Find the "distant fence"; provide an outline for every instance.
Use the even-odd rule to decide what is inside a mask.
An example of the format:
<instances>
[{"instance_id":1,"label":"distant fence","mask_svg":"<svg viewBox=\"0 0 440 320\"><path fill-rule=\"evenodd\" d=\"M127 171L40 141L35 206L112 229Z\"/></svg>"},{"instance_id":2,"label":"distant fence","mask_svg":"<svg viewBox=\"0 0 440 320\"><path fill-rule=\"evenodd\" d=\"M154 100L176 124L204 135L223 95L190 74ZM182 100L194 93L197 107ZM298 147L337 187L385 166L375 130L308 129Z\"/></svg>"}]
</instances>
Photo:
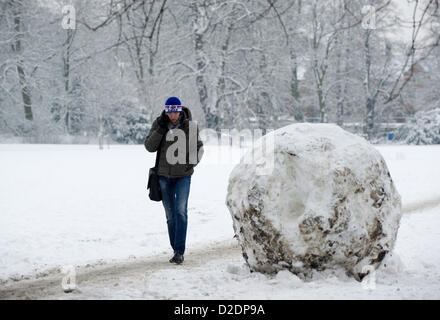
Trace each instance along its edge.
<instances>
[{"instance_id":1,"label":"distant fence","mask_svg":"<svg viewBox=\"0 0 440 320\"><path fill-rule=\"evenodd\" d=\"M389 140L393 140L396 134L400 127L401 127L406 123L375 123L376 138ZM364 123L343 123L342 128L352 133L363 136L366 138L364 134Z\"/></svg>"}]
</instances>

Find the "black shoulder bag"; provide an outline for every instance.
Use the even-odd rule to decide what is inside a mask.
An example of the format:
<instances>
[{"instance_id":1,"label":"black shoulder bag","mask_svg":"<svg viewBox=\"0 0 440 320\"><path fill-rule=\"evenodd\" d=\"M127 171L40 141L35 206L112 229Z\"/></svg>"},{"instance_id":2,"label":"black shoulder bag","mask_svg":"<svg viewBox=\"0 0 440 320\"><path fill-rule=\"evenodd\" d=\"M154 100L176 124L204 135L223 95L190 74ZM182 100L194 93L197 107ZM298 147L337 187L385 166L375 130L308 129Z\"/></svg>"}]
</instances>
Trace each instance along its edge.
<instances>
[{"instance_id":1,"label":"black shoulder bag","mask_svg":"<svg viewBox=\"0 0 440 320\"><path fill-rule=\"evenodd\" d=\"M157 173L158 171L158 162L161 148L159 147L157 151L156 158L155 167L150 168L149 171L149 176L148 180L147 189L149 189L149 198L153 201L160 201L162 200L162 196L159 181L159 177Z\"/></svg>"}]
</instances>

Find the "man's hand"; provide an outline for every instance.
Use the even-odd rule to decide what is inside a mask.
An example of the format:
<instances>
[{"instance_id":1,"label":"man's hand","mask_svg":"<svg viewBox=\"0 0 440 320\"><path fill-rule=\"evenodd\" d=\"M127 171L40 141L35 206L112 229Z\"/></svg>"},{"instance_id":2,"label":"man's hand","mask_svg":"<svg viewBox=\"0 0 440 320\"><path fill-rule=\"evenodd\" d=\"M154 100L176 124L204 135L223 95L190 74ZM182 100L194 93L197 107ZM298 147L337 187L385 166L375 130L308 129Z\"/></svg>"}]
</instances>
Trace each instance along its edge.
<instances>
[{"instance_id":1,"label":"man's hand","mask_svg":"<svg viewBox=\"0 0 440 320\"><path fill-rule=\"evenodd\" d=\"M162 113L158 120L158 125L163 128L167 128L168 124L170 120L168 116L165 112L162 112Z\"/></svg>"}]
</instances>

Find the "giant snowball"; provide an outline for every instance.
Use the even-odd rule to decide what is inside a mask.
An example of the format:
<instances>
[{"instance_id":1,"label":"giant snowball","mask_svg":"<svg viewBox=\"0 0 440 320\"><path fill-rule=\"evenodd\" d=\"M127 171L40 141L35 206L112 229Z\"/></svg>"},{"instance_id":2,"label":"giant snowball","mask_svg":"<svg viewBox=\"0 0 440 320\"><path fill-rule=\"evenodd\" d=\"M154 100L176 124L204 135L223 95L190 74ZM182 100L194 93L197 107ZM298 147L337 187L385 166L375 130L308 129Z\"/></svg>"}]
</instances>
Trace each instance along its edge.
<instances>
[{"instance_id":1,"label":"giant snowball","mask_svg":"<svg viewBox=\"0 0 440 320\"><path fill-rule=\"evenodd\" d=\"M266 273L275 273L285 268L302 277L309 277L314 269L319 271L329 268L342 267L358 280L362 279L368 266L378 267L386 255L393 249L401 216L401 198L395 187L385 162L379 152L364 139L331 124L303 124L291 125L271 132L256 142L230 174L226 202L232 217L234 230L245 259L251 270Z\"/></svg>"}]
</instances>

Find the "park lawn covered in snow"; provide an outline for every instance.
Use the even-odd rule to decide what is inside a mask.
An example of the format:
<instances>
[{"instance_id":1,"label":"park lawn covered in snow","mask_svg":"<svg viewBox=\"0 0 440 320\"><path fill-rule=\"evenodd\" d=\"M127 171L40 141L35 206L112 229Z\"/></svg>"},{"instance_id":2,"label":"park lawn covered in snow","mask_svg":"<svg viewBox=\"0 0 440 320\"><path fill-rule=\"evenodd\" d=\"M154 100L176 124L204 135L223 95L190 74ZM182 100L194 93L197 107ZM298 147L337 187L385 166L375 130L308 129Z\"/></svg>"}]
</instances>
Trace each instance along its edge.
<instances>
[{"instance_id":1,"label":"park lawn covered in snow","mask_svg":"<svg viewBox=\"0 0 440 320\"><path fill-rule=\"evenodd\" d=\"M146 190L147 172L154 163L155 155L146 151L142 145L131 146L113 145L103 150L93 145L4 145L0 146L0 279L15 278L44 274L45 270L66 265L83 265L109 262L113 260L149 256L170 251L169 246L164 211L161 203L149 201ZM397 281L407 288L399 297L439 298L440 258L440 239L439 234L440 208L433 205L440 202L440 146L376 146L383 155L402 198L404 210L412 212L404 214L396 245L396 254L392 261L391 277L381 277L378 271L378 286L390 286L389 290L398 290L388 281ZM207 145L204 159L196 168L192 180L188 211L189 219L187 247L199 247L212 242L233 238L232 222L225 201L229 173L239 158L239 150L225 147L219 152L217 147ZM337 289L341 281L360 286L351 279L331 276L304 284L292 275L283 273L272 279L256 274L247 274L241 257L235 257L216 266L201 266L193 272L203 279L220 283L225 272L230 277L238 277L243 291L253 284L273 287L273 293L287 284L289 290L297 286L302 290L326 284ZM224 280L224 286L217 286L225 292L213 296L235 298L251 298L244 293L232 295L230 282ZM268 296L255 293L252 298L310 298L317 296L297 293L291 295L284 293ZM216 155L232 154L230 163L218 164L214 159ZM387 298L387 293L377 296L361 291L359 298ZM211 299L214 291L206 283L200 285ZM189 290L188 297L201 298L198 294ZM182 277L191 278L183 273L192 271L182 269ZM353 298L348 294L339 298ZM193 280L196 288L199 281ZM420 292L421 284L426 288ZM168 297L175 297L171 291Z\"/></svg>"}]
</instances>

